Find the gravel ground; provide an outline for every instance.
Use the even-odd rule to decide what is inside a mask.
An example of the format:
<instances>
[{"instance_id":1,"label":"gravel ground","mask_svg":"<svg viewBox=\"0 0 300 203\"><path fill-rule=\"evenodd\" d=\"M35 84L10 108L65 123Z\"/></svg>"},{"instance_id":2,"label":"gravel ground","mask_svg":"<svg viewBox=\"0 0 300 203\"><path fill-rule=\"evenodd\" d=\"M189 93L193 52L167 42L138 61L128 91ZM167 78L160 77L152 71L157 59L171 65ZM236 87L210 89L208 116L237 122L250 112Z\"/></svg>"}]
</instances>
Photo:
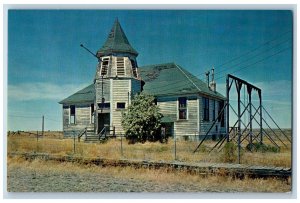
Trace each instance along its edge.
<instances>
[{"instance_id":1,"label":"gravel ground","mask_svg":"<svg viewBox=\"0 0 300 203\"><path fill-rule=\"evenodd\" d=\"M169 183L167 184L146 180L143 181L131 178L120 178L104 175L100 173L83 173L77 174L73 172L69 172L59 173L50 171L37 172L31 169L27 169L8 167L7 187L9 192L198 192L202 191L219 192L215 190L202 188L196 185L190 184Z\"/></svg>"},{"instance_id":2,"label":"gravel ground","mask_svg":"<svg viewBox=\"0 0 300 203\"><path fill-rule=\"evenodd\" d=\"M273 179L247 179L243 180L224 177L214 176L202 178L197 176L190 176L186 174L178 173L166 173L163 171L157 171L137 170L133 168L103 168L96 166L86 166L69 163L46 162L38 160L30 162L19 159L9 160L7 167L7 191L10 192L127 192L152 192L156 193L163 192L235 192L287 192L291 191L290 181L277 180Z\"/></svg>"}]
</instances>

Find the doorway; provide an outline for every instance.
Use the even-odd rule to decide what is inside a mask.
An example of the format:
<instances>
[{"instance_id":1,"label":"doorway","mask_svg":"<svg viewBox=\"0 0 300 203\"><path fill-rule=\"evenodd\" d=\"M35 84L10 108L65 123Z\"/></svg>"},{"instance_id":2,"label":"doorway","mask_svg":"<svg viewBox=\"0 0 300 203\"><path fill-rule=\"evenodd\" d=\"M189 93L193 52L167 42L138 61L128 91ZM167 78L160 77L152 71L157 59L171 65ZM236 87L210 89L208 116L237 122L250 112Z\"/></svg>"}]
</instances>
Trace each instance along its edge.
<instances>
[{"instance_id":1,"label":"doorway","mask_svg":"<svg viewBox=\"0 0 300 203\"><path fill-rule=\"evenodd\" d=\"M108 113L98 113L98 128L97 133L99 133L104 127L105 126L110 126L110 114Z\"/></svg>"}]
</instances>

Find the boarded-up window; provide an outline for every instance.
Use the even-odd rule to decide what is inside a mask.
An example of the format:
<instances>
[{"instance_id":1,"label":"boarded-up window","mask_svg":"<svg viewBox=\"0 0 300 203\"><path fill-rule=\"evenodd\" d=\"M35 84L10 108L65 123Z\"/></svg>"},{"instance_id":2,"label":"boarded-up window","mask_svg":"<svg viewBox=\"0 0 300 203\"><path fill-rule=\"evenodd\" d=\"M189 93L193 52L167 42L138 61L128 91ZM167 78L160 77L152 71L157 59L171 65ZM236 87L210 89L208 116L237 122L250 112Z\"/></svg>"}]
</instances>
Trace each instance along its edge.
<instances>
[{"instance_id":1,"label":"boarded-up window","mask_svg":"<svg viewBox=\"0 0 300 203\"><path fill-rule=\"evenodd\" d=\"M102 59L101 76L103 76L107 75L109 64L109 58L106 58Z\"/></svg>"},{"instance_id":2,"label":"boarded-up window","mask_svg":"<svg viewBox=\"0 0 300 203\"><path fill-rule=\"evenodd\" d=\"M178 99L178 109L179 119L187 119L187 98L185 97L181 97L179 98Z\"/></svg>"},{"instance_id":3,"label":"boarded-up window","mask_svg":"<svg viewBox=\"0 0 300 203\"><path fill-rule=\"evenodd\" d=\"M120 76L124 76L125 74L125 73L124 58L122 57L117 57L117 75Z\"/></svg>"},{"instance_id":4,"label":"boarded-up window","mask_svg":"<svg viewBox=\"0 0 300 203\"><path fill-rule=\"evenodd\" d=\"M70 124L75 124L75 105L71 105L70 108Z\"/></svg>"},{"instance_id":5,"label":"boarded-up window","mask_svg":"<svg viewBox=\"0 0 300 203\"><path fill-rule=\"evenodd\" d=\"M203 120L205 121L209 121L209 99L204 97L202 99L203 113Z\"/></svg>"},{"instance_id":6,"label":"boarded-up window","mask_svg":"<svg viewBox=\"0 0 300 203\"><path fill-rule=\"evenodd\" d=\"M132 68L133 76L137 78L137 69L136 62L133 60L131 60Z\"/></svg>"}]
</instances>

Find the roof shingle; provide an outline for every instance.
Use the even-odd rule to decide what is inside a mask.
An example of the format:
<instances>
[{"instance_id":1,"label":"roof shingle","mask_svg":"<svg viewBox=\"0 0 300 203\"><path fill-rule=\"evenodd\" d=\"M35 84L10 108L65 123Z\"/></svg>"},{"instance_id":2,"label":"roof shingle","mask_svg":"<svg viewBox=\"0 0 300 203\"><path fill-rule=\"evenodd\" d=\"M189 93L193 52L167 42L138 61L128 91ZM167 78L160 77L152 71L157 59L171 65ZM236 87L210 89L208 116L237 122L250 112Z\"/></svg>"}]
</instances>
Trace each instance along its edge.
<instances>
[{"instance_id":1,"label":"roof shingle","mask_svg":"<svg viewBox=\"0 0 300 203\"><path fill-rule=\"evenodd\" d=\"M178 65L174 63L168 63L164 64L151 65L140 67L140 73L142 77L145 82L144 88L144 92L156 96L169 96L198 94L207 95L215 98L224 99L226 98L222 94L213 91L208 88L207 84L199 79L195 76ZM58 103L65 104L82 103L93 102L95 97L95 91L94 84L92 84L79 91L63 100Z\"/></svg>"},{"instance_id":2,"label":"roof shingle","mask_svg":"<svg viewBox=\"0 0 300 203\"><path fill-rule=\"evenodd\" d=\"M160 96L192 94L203 94L222 99L226 98L219 93L213 91L209 89L206 83L199 79L195 76L178 65L174 63L168 63L164 64L151 65L140 67L141 78L145 81L144 91L148 93L156 96Z\"/></svg>"}]
</instances>

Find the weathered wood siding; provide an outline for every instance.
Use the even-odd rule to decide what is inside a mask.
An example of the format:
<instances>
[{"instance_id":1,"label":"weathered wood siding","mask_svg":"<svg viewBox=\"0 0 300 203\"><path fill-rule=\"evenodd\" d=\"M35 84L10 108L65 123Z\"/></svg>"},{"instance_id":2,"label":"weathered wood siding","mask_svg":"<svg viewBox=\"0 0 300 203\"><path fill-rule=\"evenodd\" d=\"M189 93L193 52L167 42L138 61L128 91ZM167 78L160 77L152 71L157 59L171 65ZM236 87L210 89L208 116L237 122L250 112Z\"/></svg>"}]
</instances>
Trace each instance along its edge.
<instances>
[{"instance_id":1,"label":"weathered wood siding","mask_svg":"<svg viewBox=\"0 0 300 203\"><path fill-rule=\"evenodd\" d=\"M157 104L160 109L160 111L163 115L168 117L172 119L174 121L178 120L177 119L177 100L173 99L175 100L165 101L158 101Z\"/></svg>"},{"instance_id":2,"label":"weathered wood siding","mask_svg":"<svg viewBox=\"0 0 300 203\"><path fill-rule=\"evenodd\" d=\"M174 125L174 128L176 135L182 139L182 138L186 139L191 139L197 135L198 131L198 116L199 118L198 109L198 105L197 99L188 99L187 102L187 118L186 120L182 119L183 120L177 120Z\"/></svg>"},{"instance_id":3,"label":"weathered wood siding","mask_svg":"<svg viewBox=\"0 0 300 203\"><path fill-rule=\"evenodd\" d=\"M117 134L124 133L122 126L121 127L122 110L118 109L117 108L117 102L125 102L125 111L128 107L128 94L131 81L129 80L123 80L119 79L121 80L113 80L112 83L112 90L111 113L111 125L114 126L115 126L115 130Z\"/></svg>"},{"instance_id":4,"label":"weathered wood siding","mask_svg":"<svg viewBox=\"0 0 300 203\"><path fill-rule=\"evenodd\" d=\"M213 122L213 98L209 98L209 121L203 121L203 112L202 97L187 97L187 120L181 119L180 121L178 118L178 100L177 96L172 98L158 98L158 105L162 114L168 117L174 121L174 132L176 135L177 139L189 139L193 140L198 139L203 135L204 135L211 126ZM215 126L214 126L209 134L210 136L222 133L225 133L225 127L221 127L221 123L217 122ZM219 109L219 100L215 100L215 119L217 118ZM224 113L224 119L226 119L226 115Z\"/></svg>"},{"instance_id":5,"label":"weathered wood siding","mask_svg":"<svg viewBox=\"0 0 300 203\"><path fill-rule=\"evenodd\" d=\"M212 99L214 98L209 98L209 121L204 121L203 117L204 117L202 98L203 97L199 97L199 101L198 99L199 105L200 123L200 127L199 125L200 131L200 135L205 135L214 122L213 117L213 106L214 102L212 101L215 101L215 119L217 118L219 110L219 101L221 100ZM226 132L225 131L225 127L221 127L221 121L220 123L218 120L209 133L209 135L214 135L222 133ZM224 113L224 119L226 119L226 115Z\"/></svg>"},{"instance_id":6,"label":"weathered wood siding","mask_svg":"<svg viewBox=\"0 0 300 203\"><path fill-rule=\"evenodd\" d=\"M75 104L75 124L70 124L70 116L69 111L70 113L70 107L68 106L64 106L63 111L63 127L64 135L65 137L69 137L75 135L75 136L82 130L86 127L92 129L94 128L94 124L91 123L91 117L90 113L91 109L90 108L90 104Z\"/></svg>"},{"instance_id":7,"label":"weathered wood siding","mask_svg":"<svg viewBox=\"0 0 300 203\"><path fill-rule=\"evenodd\" d=\"M67 126L68 126L70 122L70 106L66 105L63 105L63 131L66 125Z\"/></svg>"},{"instance_id":8,"label":"weathered wood siding","mask_svg":"<svg viewBox=\"0 0 300 203\"><path fill-rule=\"evenodd\" d=\"M110 102L110 79L103 79L103 97L105 98L105 102ZM96 94L96 98L95 98L97 103L101 103L102 101L102 79L98 79L100 80L96 80L95 85Z\"/></svg>"},{"instance_id":9,"label":"weathered wood siding","mask_svg":"<svg viewBox=\"0 0 300 203\"><path fill-rule=\"evenodd\" d=\"M196 137L194 136L197 135L198 129L198 120L199 116L198 109L198 104L197 99L187 99L187 118L185 121L184 119L180 120L178 118L178 99L179 98L176 97L169 99L160 98L158 102L158 105L162 114L165 116L169 117L170 119L174 121L174 132L176 135L177 139L183 139Z\"/></svg>"}]
</instances>

